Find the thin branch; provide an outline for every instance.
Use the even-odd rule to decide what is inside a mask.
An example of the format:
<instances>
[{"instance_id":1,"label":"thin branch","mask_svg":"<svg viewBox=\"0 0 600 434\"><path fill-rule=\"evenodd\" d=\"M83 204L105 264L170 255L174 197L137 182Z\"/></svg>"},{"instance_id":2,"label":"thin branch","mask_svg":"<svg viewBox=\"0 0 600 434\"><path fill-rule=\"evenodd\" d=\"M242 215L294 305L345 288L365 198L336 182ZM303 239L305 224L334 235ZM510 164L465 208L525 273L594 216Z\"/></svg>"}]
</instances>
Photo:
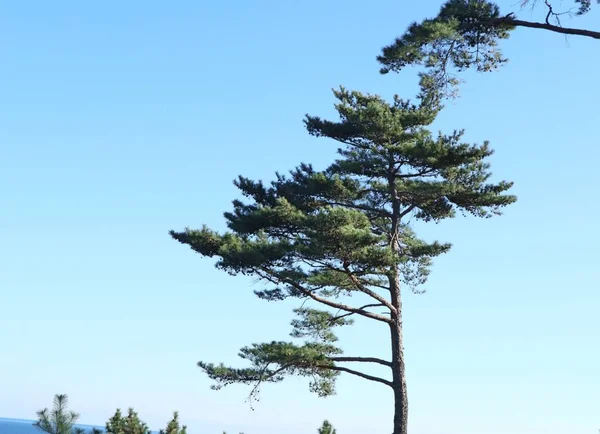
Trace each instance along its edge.
<instances>
[{"instance_id":1,"label":"thin branch","mask_svg":"<svg viewBox=\"0 0 600 434\"><path fill-rule=\"evenodd\" d=\"M371 363L375 363L390 367L391 367L391 362L382 359L370 357L330 357L329 360L336 362L348 362Z\"/></svg>"},{"instance_id":2,"label":"thin branch","mask_svg":"<svg viewBox=\"0 0 600 434\"><path fill-rule=\"evenodd\" d=\"M334 321L350 316L355 314L351 311L350 313L346 313L341 315L337 315L330 320L331 323L336 322ZM385 307L383 304L379 303L375 304L368 304L363 306L358 309L362 310L372 307Z\"/></svg>"},{"instance_id":3,"label":"thin branch","mask_svg":"<svg viewBox=\"0 0 600 434\"><path fill-rule=\"evenodd\" d=\"M381 383L393 388L393 384L390 381L354 370L349 368L337 366L320 365L316 365L317 368L326 369L343 372L349 373L356 376L372 381Z\"/></svg>"},{"instance_id":4,"label":"thin branch","mask_svg":"<svg viewBox=\"0 0 600 434\"><path fill-rule=\"evenodd\" d=\"M289 368L291 366L287 364L281 366L272 372L266 378L264 375L268 368L269 364L270 363L266 363L260 373L258 378L252 379L245 379L246 382L254 381L256 382L253 386L248 396L247 400L252 410L254 410L252 402L254 397L256 397L259 393L262 382L266 379L270 379Z\"/></svg>"},{"instance_id":5,"label":"thin branch","mask_svg":"<svg viewBox=\"0 0 600 434\"><path fill-rule=\"evenodd\" d=\"M545 0L545 3L548 8L548 12L545 20L547 24L551 24L549 20L552 15L554 15L553 9L552 5L547 1L549 0Z\"/></svg>"},{"instance_id":6,"label":"thin branch","mask_svg":"<svg viewBox=\"0 0 600 434\"><path fill-rule=\"evenodd\" d=\"M269 366L269 363L266 363L263 367L260 373L255 385L253 386L249 395L249 399L250 399L256 394L257 394L261 384L264 378L264 375L267 370ZM267 378L271 378L279 372L280 372L286 368L288 366L285 366L275 371Z\"/></svg>"},{"instance_id":7,"label":"thin branch","mask_svg":"<svg viewBox=\"0 0 600 434\"><path fill-rule=\"evenodd\" d=\"M330 307L346 311L346 312L355 313L362 316L389 324L391 320L379 314L372 313L358 308L335 302L317 295L290 279L280 276L275 272L262 266L255 269L267 274L262 277L276 284L284 283L291 286L306 296L311 298L316 301L326 305Z\"/></svg>"},{"instance_id":8,"label":"thin branch","mask_svg":"<svg viewBox=\"0 0 600 434\"><path fill-rule=\"evenodd\" d=\"M382 284L381 285L376 283L371 282L369 285L373 287L379 288L385 290L389 292L390 291L389 287Z\"/></svg>"},{"instance_id":9,"label":"thin branch","mask_svg":"<svg viewBox=\"0 0 600 434\"><path fill-rule=\"evenodd\" d=\"M447 67L450 56L451 53L456 43L456 39L453 39L446 53L446 54L442 63L442 79L448 76Z\"/></svg>"}]
</instances>

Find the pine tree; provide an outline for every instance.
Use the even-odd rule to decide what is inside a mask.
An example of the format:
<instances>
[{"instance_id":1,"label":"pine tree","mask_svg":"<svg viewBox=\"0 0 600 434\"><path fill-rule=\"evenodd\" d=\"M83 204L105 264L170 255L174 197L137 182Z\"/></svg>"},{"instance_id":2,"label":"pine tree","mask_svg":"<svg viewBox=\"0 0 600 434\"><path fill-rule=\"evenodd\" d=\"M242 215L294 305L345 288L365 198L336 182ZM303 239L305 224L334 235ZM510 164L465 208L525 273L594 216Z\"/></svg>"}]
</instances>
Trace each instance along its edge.
<instances>
[{"instance_id":1,"label":"pine tree","mask_svg":"<svg viewBox=\"0 0 600 434\"><path fill-rule=\"evenodd\" d=\"M174 412L173 417L173 419L169 422L164 430L160 430L158 434L188 434L186 433L187 427L185 426L181 426L180 428L178 412Z\"/></svg>"},{"instance_id":2,"label":"pine tree","mask_svg":"<svg viewBox=\"0 0 600 434\"><path fill-rule=\"evenodd\" d=\"M151 434L150 430L144 422L140 420L138 414L131 408L129 408L127 416L124 418L119 408L117 409L115 415L110 418L106 425L106 434Z\"/></svg>"},{"instance_id":3,"label":"pine tree","mask_svg":"<svg viewBox=\"0 0 600 434\"><path fill-rule=\"evenodd\" d=\"M435 222L456 216L456 211L480 217L488 217L500 213L501 208L517 200L506 192L512 185L508 182L490 183L488 157L493 153L488 144L473 145L462 142L462 131L435 136L426 128L434 121L439 108L426 98L415 104L396 97L391 104L376 96L342 90L335 91L340 121L334 122L307 115L305 123L310 135L333 139L340 144L339 158L323 171L317 171L309 164L302 164L286 176L278 174L270 186L241 176L234 183L249 201L233 200L233 211L224 214L230 231L222 234L203 226L200 230L170 231L171 236L203 256L217 258L217 267L229 273L254 276L265 283L265 288L254 292L263 300L273 301L295 298L302 302L291 325L293 338L304 339L302 343L276 341L256 344L241 349L240 356L251 365L245 368L234 368L202 361L197 364L215 383L213 388L239 383L252 385L251 396L257 394L261 384L279 382L289 375L310 377L310 389L322 397L335 393L335 379L342 372L378 383L392 390L394 399L394 434L407 434L408 406L403 339L402 294L406 287L418 292L427 279L433 258L449 251L450 244L421 240L411 226L411 221ZM333 329L351 325L354 317L385 324L390 339L389 356L343 355ZM375 376L357 368L373 364L384 366L390 371L387 377Z\"/></svg>"},{"instance_id":4,"label":"pine tree","mask_svg":"<svg viewBox=\"0 0 600 434\"><path fill-rule=\"evenodd\" d=\"M333 427L329 421L325 420L322 425L318 430L318 434L337 434L336 430Z\"/></svg>"},{"instance_id":5,"label":"pine tree","mask_svg":"<svg viewBox=\"0 0 600 434\"><path fill-rule=\"evenodd\" d=\"M37 420L33 425L38 429L48 434L73 434L77 431L75 424L79 418L79 414L68 410L68 396L65 394L57 394L54 396L53 407L52 411L46 408L37 412Z\"/></svg>"},{"instance_id":6,"label":"pine tree","mask_svg":"<svg viewBox=\"0 0 600 434\"><path fill-rule=\"evenodd\" d=\"M411 24L406 31L391 44L383 48L382 53L378 58L382 66L381 73L398 72L407 66L420 65L425 67L425 71L422 75L422 86L430 90L441 92L443 96L454 95L459 82L452 70L461 71L470 67L482 72L494 70L505 63L506 59L499 48L499 42L509 37L510 33L517 28L540 29L566 35L572 35L600 39L600 31L565 27L560 20L566 12L561 12L548 1L544 2L543 22L531 22L518 19L514 12L503 14L495 2L487 0L449 0L444 3L436 17ZM589 12L592 5L592 0L575 0L578 16ZM539 0L522 0L522 5L537 5Z\"/></svg>"}]
</instances>

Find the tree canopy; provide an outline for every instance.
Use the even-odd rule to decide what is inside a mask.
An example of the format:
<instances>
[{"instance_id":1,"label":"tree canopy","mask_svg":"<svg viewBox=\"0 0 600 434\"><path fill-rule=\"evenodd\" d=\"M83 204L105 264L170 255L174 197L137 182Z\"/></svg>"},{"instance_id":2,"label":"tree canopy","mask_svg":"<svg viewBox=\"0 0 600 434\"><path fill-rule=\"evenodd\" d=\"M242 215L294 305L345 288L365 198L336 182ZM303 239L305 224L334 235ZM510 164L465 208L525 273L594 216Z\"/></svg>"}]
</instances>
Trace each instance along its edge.
<instances>
[{"instance_id":1,"label":"tree canopy","mask_svg":"<svg viewBox=\"0 0 600 434\"><path fill-rule=\"evenodd\" d=\"M173 417L168 423L165 429L159 431L159 434L187 434L187 428L185 425L183 426L180 425L178 412L174 412Z\"/></svg>"},{"instance_id":2,"label":"tree canopy","mask_svg":"<svg viewBox=\"0 0 600 434\"><path fill-rule=\"evenodd\" d=\"M330 422L326 420L325 420L322 425L318 430L318 434L337 434L337 432Z\"/></svg>"},{"instance_id":3,"label":"tree canopy","mask_svg":"<svg viewBox=\"0 0 600 434\"><path fill-rule=\"evenodd\" d=\"M563 26L563 15L582 15L588 13L592 6L592 0L575 0L575 10L560 11L547 0L543 2L546 9L544 21L534 22L518 19L515 12L502 13L497 3L489 0L449 0L444 3L436 17L412 23L394 42L384 47L378 57L382 73L397 72L410 65L419 65L425 69L421 74L423 88L427 91L441 92L442 97L455 94L459 80L453 72L473 68L481 72L493 71L507 61L499 47L500 41L508 38L511 32L517 28L528 28L545 30L565 35L572 35L600 39L600 31L567 27ZM539 0L524 0L520 4L541 7Z\"/></svg>"},{"instance_id":4,"label":"tree canopy","mask_svg":"<svg viewBox=\"0 0 600 434\"><path fill-rule=\"evenodd\" d=\"M117 409L115 413L106 424L106 434L151 434L151 431L148 427L139 417L133 408L129 408L127 416L123 416L120 409Z\"/></svg>"}]
</instances>

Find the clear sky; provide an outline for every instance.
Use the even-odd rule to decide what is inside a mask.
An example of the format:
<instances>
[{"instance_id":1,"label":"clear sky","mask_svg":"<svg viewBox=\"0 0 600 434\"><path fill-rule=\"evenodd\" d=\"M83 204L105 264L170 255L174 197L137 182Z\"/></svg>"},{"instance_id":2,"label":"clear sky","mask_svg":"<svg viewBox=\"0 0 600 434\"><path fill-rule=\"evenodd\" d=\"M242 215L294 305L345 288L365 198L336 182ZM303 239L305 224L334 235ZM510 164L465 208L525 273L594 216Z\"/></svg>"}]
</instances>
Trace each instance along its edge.
<instances>
[{"instance_id":1,"label":"clear sky","mask_svg":"<svg viewBox=\"0 0 600 434\"><path fill-rule=\"evenodd\" d=\"M391 432L391 395L384 387L342 376L336 397L322 399L310 394L303 379L265 388L253 412L245 401L248 389L240 385L214 393L196 365L197 360L235 362L238 348L251 342L287 338L291 308L254 299L255 282L226 275L169 237L167 230L206 224L222 229L222 215L236 194L231 181L238 173L267 180L305 160L321 168L334 156L335 143L308 137L302 126L303 114L333 115L331 88L341 85L366 92L412 97L415 87L415 74L379 76L375 55L412 21L435 14L441 2L280 0L230 1L5 1L0 14L0 351L0 417L30 418L50 402L54 393L68 393L83 423L103 424L115 408L133 406L151 426L159 429L176 409L193 433L244 432L248 434L311 433L328 417L342 434ZM459 218L422 230L425 238L453 242L454 250L436 262L425 296L406 296L406 345L410 402L410 431L415 434L585 434L600 428L600 327L598 199L598 104L600 92L594 77L600 66L600 43L521 29L504 46L511 63L492 75L469 74L460 99L449 105L435 126L445 131L466 128L469 141L490 140L497 153L491 159L496 177L513 181L520 201L495 220ZM348 354L387 354L387 334L377 326L359 324L341 337ZM598 27L598 11L577 23Z\"/></svg>"}]
</instances>

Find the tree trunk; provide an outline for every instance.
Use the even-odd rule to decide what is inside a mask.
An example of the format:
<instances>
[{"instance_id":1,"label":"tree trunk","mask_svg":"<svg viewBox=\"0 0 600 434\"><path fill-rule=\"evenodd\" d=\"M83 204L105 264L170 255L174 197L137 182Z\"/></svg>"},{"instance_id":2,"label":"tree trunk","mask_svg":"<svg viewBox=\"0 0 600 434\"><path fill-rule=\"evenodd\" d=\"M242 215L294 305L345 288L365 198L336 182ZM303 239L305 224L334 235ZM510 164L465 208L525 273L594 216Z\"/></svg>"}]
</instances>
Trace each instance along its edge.
<instances>
[{"instance_id":1,"label":"tree trunk","mask_svg":"<svg viewBox=\"0 0 600 434\"><path fill-rule=\"evenodd\" d=\"M393 389L394 393L394 427L393 434L407 434L408 412L407 386L406 381L403 342L401 312L391 326L392 352Z\"/></svg>"},{"instance_id":2,"label":"tree trunk","mask_svg":"<svg viewBox=\"0 0 600 434\"><path fill-rule=\"evenodd\" d=\"M390 286L391 303L395 309L391 316L392 320L390 324L391 334L392 361L392 386L394 393L394 427L393 434L407 434L408 412L407 387L406 383L403 338L402 299L401 295L400 274L398 266L388 275ZM401 251L400 244L401 203L398 194L396 184L398 173L394 156L390 152L388 172L388 179L390 194L392 201L392 217L390 239L390 248L399 256Z\"/></svg>"}]
</instances>

